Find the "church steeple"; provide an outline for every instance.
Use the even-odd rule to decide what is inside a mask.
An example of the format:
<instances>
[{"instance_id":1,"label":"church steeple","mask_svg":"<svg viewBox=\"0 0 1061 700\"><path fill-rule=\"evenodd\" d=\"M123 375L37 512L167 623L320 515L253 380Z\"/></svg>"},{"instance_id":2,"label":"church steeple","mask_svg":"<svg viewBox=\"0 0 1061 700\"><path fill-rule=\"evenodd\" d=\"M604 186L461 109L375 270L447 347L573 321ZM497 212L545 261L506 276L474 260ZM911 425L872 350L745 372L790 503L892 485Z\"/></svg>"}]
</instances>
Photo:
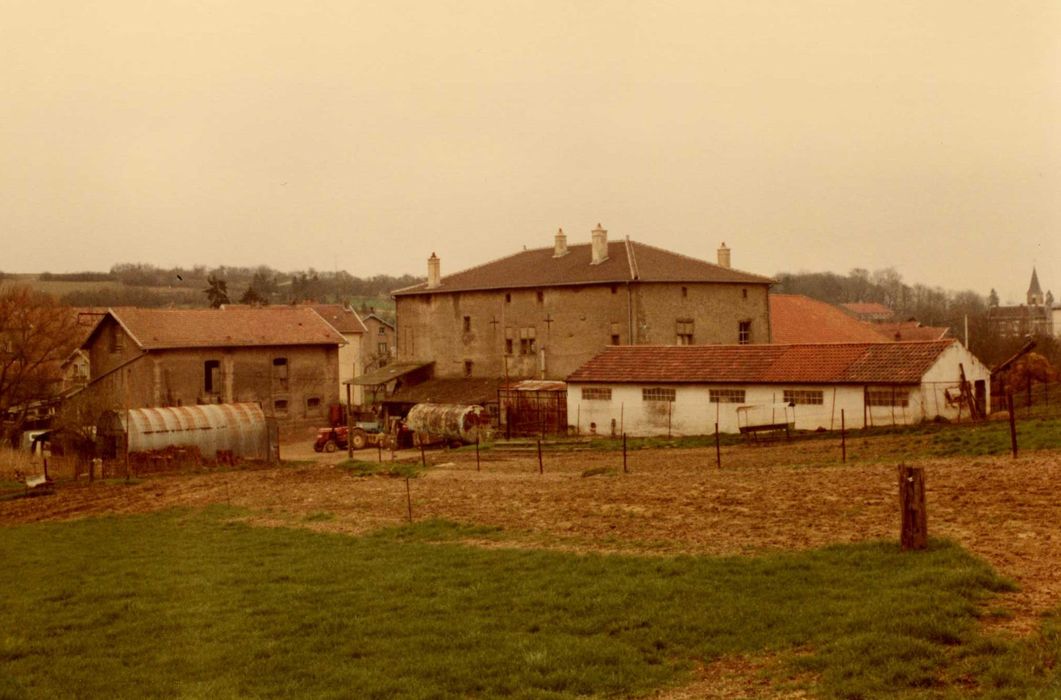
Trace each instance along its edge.
<instances>
[{"instance_id":1,"label":"church steeple","mask_svg":"<svg viewBox=\"0 0 1061 700\"><path fill-rule=\"evenodd\" d=\"M1027 294L1027 302L1029 306L1041 306L1044 302L1044 298L1037 275L1036 269L1033 267L1032 275L1029 288Z\"/></svg>"}]
</instances>

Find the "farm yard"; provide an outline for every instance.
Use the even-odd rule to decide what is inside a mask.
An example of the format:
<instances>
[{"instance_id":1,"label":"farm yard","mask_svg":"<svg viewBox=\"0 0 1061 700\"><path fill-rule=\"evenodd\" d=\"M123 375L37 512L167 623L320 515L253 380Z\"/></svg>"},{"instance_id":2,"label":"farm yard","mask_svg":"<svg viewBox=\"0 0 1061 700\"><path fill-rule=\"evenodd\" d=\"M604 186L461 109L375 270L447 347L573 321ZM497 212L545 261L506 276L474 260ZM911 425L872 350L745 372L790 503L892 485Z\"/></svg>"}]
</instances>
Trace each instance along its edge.
<instances>
[{"instance_id":1,"label":"farm yard","mask_svg":"<svg viewBox=\"0 0 1061 700\"><path fill-rule=\"evenodd\" d=\"M659 697L1058 697L1061 593L1061 464L1056 419L1023 422L1026 450L1013 459L1002 423L850 435L844 465L834 436L758 446L726 443L717 469L714 445L695 440L631 442L626 474L615 443L544 450L540 474L537 454L485 449L478 467L474 449L428 452L426 470L412 452L378 464L376 451L321 456L300 444L284 451L284 466L62 485L52 497L0 500L0 556L5 561L0 632L0 695L314 696L417 697L613 695ZM899 553L896 465L901 461L925 467L930 547L926 552Z\"/></svg>"}]
</instances>

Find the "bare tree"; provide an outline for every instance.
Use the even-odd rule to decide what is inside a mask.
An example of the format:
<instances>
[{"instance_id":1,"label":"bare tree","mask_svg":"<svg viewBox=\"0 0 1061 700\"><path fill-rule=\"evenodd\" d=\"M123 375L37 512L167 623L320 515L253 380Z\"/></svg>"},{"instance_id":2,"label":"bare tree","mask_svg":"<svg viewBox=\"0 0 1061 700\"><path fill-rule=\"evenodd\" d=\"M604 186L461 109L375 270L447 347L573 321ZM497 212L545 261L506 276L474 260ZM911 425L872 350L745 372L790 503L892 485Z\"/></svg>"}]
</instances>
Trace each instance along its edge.
<instances>
[{"instance_id":1,"label":"bare tree","mask_svg":"<svg viewBox=\"0 0 1061 700\"><path fill-rule=\"evenodd\" d=\"M52 296L17 285L0 291L0 417L4 439L10 439L20 432L34 403L56 398L61 385L61 364L72 351L78 340L78 329L75 316L70 309L60 306Z\"/></svg>"}]
</instances>

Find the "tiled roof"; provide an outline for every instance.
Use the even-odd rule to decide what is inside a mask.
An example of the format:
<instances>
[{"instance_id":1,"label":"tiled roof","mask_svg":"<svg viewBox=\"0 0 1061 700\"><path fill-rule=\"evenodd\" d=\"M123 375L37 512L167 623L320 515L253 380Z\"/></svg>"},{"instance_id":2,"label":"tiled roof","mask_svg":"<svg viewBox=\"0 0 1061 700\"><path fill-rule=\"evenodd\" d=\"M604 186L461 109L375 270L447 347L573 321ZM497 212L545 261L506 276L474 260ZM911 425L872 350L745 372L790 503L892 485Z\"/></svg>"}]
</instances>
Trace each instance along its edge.
<instances>
[{"instance_id":1,"label":"tiled roof","mask_svg":"<svg viewBox=\"0 0 1061 700\"><path fill-rule=\"evenodd\" d=\"M366 333L367 329L357 314L346 306L339 304L314 304L310 306L331 325L342 334L355 333Z\"/></svg>"},{"instance_id":2,"label":"tiled roof","mask_svg":"<svg viewBox=\"0 0 1061 700\"><path fill-rule=\"evenodd\" d=\"M415 385L401 387L391 396L385 399L383 403L431 403L444 404L481 405L487 403L496 403L498 399L498 389L503 383L504 379L476 378L443 378L441 379L431 379Z\"/></svg>"},{"instance_id":3,"label":"tiled roof","mask_svg":"<svg viewBox=\"0 0 1061 700\"><path fill-rule=\"evenodd\" d=\"M841 304L843 308L857 315L879 315L894 316L894 310L882 304L873 302L853 302Z\"/></svg>"},{"instance_id":4,"label":"tiled roof","mask_svg":"<svg viewBox=\"0 0 1061 700\"><path fill-rule=\"evenodd\" d=\"M770 319L771 339L774 344L828 343L835 342L880 342L881 336L873 327L853 317L831 304L801 295L770 294Z\"/></svg>"},{"instance_id":5,"label":"tiled roof","mask_svg":"<svg viewBox=\"0 0 1061 700\"><path fill-rule=\"evenodd\" d=\"M901 341L924 340L940 340L946 337L951 330L947 327L925 326L916 321L905 321L903 322L882 322L866 324L867 326L888 340Z\"/></svg>"},{"instance_id":6,"label":"tiled roof","mask_svg":"<svg viewBox=\"0 0 1061 700\"><path fill-rule=\"evenodd\" d=\"M111 309L92 332L94 336L108 318L114 318L127 330L139 347L145 350L199 347L228 347L298 345L345 345L343 337L308 306L270 306L257 308L217 310L213 309L151 309L133 308Z\"/></svg>"},{"instance_id":7,"label":"tiled roof","mask_svg":"<svg viewBox=\"0 0 1061 700\"><path fill-rule=\"evenodd\" d=\"M607 260L592 266L591 244L569 245L567 255L555 259L553 247L528 250L475 267L442 277L440 287L428 290L426 282L393 292L395 296L412 294L512 288L619 283L635 280L650 282L705 282L747 284L772 284L771 278L723 267L701 260L632 241L610 241Z\"/></svg>"},{"instance_id":8,"label":"tiled roof","mask_svg":"<svg viewBox=\"0 0 1061 700\"><path fill-rule=\"evenodd\" d=\"M943 351L957 341L949 340L927 342L894 342L782 345L616 346L610 347L566 378L570 382L705 383L780 384L917 384Z\"/></svg>"}]
</instances>

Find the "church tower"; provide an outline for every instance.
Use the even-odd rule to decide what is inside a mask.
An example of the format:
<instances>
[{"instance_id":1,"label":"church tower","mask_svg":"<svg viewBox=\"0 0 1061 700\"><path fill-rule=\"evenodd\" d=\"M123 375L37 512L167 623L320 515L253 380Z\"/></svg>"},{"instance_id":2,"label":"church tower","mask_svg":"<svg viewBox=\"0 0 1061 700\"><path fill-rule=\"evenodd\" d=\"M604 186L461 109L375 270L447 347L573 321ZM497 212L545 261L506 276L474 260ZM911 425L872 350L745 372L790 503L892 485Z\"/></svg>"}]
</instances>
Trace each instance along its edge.
<instances>
[{"instance_id":1,"label":"church tower","mask_svg":"<svg viewBox=\"0 0 1061 700\"><path fill-rule=\"evenodd\" d=\"M1042 306L1044 303L1044 296L1040 286L1035 268L1033 267L1032 275L1028 291L1027 292L1027 304L1030 306Z\"/></svg>"}]
</instances>

